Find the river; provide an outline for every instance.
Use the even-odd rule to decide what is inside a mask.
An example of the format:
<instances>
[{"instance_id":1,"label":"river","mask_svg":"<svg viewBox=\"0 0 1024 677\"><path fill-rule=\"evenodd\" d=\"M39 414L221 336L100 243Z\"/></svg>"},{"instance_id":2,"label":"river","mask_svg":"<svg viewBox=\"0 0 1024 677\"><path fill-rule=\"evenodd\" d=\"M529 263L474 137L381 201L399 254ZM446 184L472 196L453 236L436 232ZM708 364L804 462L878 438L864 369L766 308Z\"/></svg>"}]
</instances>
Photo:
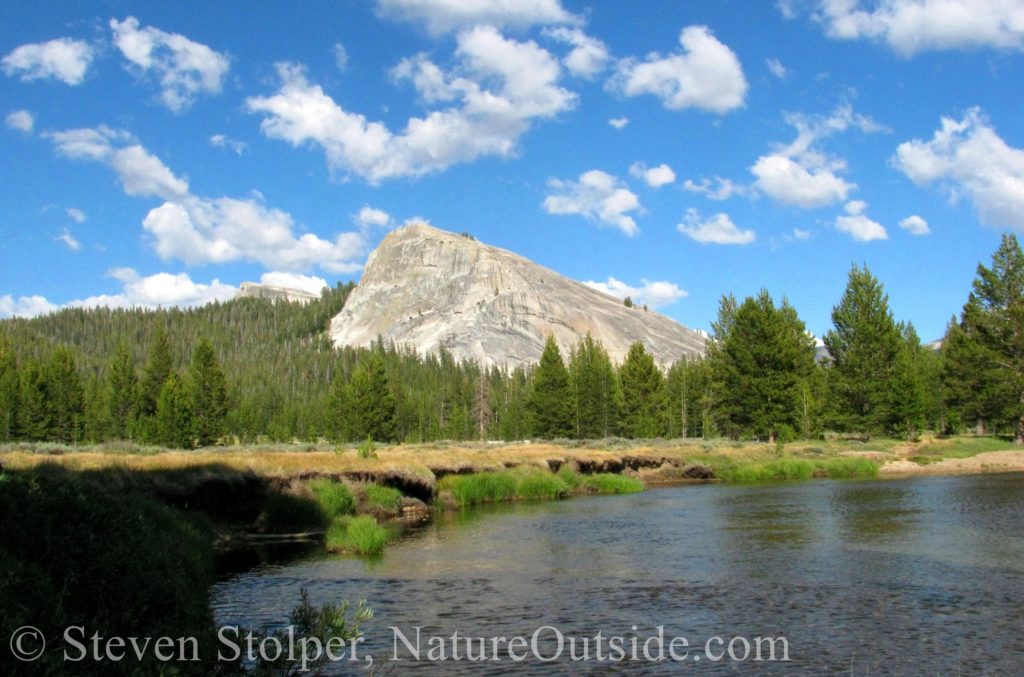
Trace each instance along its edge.
<instances>
[{"instance_id":1,"label":"river","mask_svg":"<svg viewBox=\"0 0 1024 677\"><path fill-rule=\"evenodd\" d=\"M702 485L655 489L636 495L588 497L555 502L498 506L441 516L422 528L408 531L375 562L313 553L289 562L264 565L223 579L212 592L217 620L220 624L281 625L305 587L314 603L365 598L374 611L356 655L375 659L373 674L506 674L510 672L596 674L622 669L635 674L688 672L694 674L1018 674L1024 661L1024 474L861 481L816 481L762 485ZM462 660L453 660L451 633L485 640L485 662L467 662L465 643L454 642ZM641 644L658 636L661 625L665 660L648 662ZM761 662L754 660L757 637L785 638L772 662L764 642ZM524 637L525 651L491 651L494 637ZM330 666L335 673L361 673L367 664L343 661ZM608 642L611 637L623 638L625 658L617 663ZM415 646L416 626L420 626L420 662L392 627ZM445 661L428 661L429 647L443 643ZM580 658L587 637L587 661L570 659L570 637ZM595 636L602 632L605 660L598 660ZM563 652L555 664L542 663L558 650L560 632ZM528 644L538 628L538 659ZM687 641L677 643L674 662L668 643L678 636ZM650 656L657 659L658 641L650 641ZM639 651L633 657L629 644L635 637Z\"/></svg>"}]
</instances>

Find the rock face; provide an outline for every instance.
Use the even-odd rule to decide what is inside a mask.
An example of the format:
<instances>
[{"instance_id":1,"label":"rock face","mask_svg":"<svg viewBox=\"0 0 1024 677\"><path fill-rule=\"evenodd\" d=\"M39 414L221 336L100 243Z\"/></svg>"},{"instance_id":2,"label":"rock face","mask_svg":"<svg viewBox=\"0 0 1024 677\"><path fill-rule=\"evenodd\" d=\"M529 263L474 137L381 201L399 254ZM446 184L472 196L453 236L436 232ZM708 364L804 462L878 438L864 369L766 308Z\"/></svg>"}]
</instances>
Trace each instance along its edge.
<instances>
[{"instance_id":1,"label":"rock face","mask_svg":"<svg viewBox=\"0 0 1024 677\"><path fill-rule=\"evenodd\" d=\"M276 301L280 300L305 304L320 297L319 296L304 290L260 284L249 282L242 282L234 298L261 298Z\"/></svg>"},{"instance_id":2,"label":"rock face","mask_svg":"<svg viewBox=\"0 0 1024 677\"><path fill-rule=\"evenodd\" d=\"M624 306L621 299L616 299L505 250L480 243L474 239L417 223L389 233L368 259L360 283L350 295L342 312L332 319L330 334L336 346L366 347L380 336L384 341L414 347L421 355L444 347L458 360L470 359L487 366L523 366L539 361L547 334L553 334L567 360L569 348L589 333L604 345L614 362L622 362L632 342L641 341L663 367L686 355L702 354L705 341L701 335L657 313Z\"/></svg>"}]
</instances>

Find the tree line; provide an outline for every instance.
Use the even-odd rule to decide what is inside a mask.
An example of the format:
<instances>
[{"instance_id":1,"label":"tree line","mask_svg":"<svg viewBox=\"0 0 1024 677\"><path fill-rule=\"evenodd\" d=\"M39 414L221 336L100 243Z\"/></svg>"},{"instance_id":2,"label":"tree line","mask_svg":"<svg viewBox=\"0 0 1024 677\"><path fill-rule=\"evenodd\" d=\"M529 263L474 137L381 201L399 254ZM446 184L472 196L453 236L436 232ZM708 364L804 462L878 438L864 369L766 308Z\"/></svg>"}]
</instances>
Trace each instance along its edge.
<instances>
[{"instance_id":1,"label":"tree line","mask_svg":"<svg viewBox=\"0 0 1024 677\"><path fill-rule=\"evenodd\" d=\"M763 291L740 302L730 294L722 298L705 356L681 358L663 372L640 341L631 346L621 366L613 363L601 342L587 335L564 355L550 336L538 364L525 369L483 368L472 362L458 362L446 351L424 355L379 341L369 349L332 348L326 333L331 318L340 310L353 286L340 285L309 305L243 298L190 310L66 310L43 317L0 321L0 439L81 443L124 439L179 448L213 444L327 439L419 442L446 439L724 437L782 442L826 432L915 438L920 431L1001 433L1024 440L1024 255L1015 236L1005 235L989 266L981 265L961 315L952 319L939 350L922 345L912 324L894 319L883 286L865 267L852 266L844 294L834 309L822 356L793 306Z\"/></svg>"}]
</instances>

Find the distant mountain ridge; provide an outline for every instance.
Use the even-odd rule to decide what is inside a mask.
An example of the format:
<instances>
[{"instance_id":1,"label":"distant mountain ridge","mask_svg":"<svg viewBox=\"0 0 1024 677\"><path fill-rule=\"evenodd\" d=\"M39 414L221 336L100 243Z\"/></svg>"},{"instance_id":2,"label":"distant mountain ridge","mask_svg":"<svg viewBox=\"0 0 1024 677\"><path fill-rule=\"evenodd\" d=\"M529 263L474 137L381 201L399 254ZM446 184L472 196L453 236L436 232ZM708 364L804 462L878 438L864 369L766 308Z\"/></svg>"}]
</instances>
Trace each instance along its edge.
<instances>
[{"instance_id":1,"label":"distant mountain ridge","mask_svg":"<svg viewBox=\"0 0 1024 677\"><path fill-rule=\"evenodd\" d=\"M275 301L282 300L291 302L308 303L319 298L320 294L315 294L308 291L293 288L261 284L243 281L233 298L261 298Z\"/></svg>"},{"instance_id":2,"label":"distant mountain ridge","mask_svg":"<svg viewBox=\"0 0 1024 677\"><path fill-rule=\"evenodd\" d=\"M483 244L475 239L422 224L415 224L390 232L368 259L361 281L349 297L341 313L333 318L329 332L335 346L369 346L379 337L425 354L445 348L458 360L474 360L485 366L521 367L539 361L547 334L553 335L567 358L569 348L589 333L603 344L614 361L621 363L633 341L641 341L659 364L665 367L686 355L698 355L704 352L705 338L699 333L653 311L623 306L623 302L503 249Z\"/></svg>"}]
</instances>

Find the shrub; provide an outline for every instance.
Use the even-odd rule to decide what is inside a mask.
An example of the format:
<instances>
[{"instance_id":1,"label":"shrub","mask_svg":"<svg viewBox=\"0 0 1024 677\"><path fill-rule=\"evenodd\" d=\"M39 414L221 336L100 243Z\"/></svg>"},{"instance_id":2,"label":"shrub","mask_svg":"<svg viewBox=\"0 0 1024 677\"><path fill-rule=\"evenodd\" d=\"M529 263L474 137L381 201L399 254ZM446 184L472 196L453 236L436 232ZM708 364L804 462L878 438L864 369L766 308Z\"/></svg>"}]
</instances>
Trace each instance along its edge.
<instances>
[{"instance_id":1,"label":"shrub","mask_svg":"<svg viewBox=\"0 0 1024 677\"><path fill-rule=\"evenodd\" d=\"M376 445L372 438L368 437L366 440L358 445L357 450L358 457L362 459L377 458L376 449Z\"/></svg>"}]
</instances>

